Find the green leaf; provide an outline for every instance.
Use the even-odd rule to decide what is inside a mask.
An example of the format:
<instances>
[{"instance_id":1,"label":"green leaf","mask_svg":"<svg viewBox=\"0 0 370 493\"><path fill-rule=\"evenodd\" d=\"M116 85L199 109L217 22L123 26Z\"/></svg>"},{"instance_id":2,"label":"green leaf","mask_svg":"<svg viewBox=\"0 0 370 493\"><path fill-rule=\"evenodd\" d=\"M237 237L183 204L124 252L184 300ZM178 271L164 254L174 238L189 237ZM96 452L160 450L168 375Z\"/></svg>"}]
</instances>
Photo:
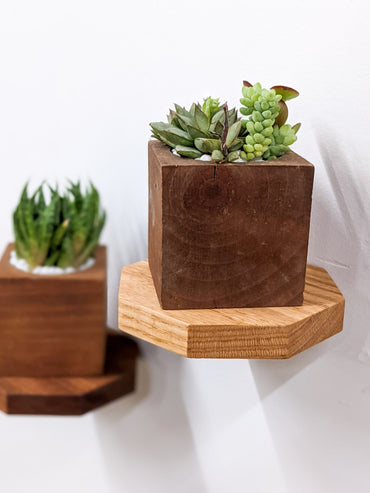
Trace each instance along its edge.
<instances>
[{"instance_id":1,"label":"green leaf","mask_svg":"<svg viewBox=\"0 0 370 493\"><path fill-rule=\"evenodd\" d=\"M212 160L217 162L222 161L226 158L220 150L214 150L212 153L211 158L212 156Z\"/></svg>"},{"instance_id":2,"label":"green leaf","mask_svg":"<svg viewBox=\"0 0 370 493\"><path fill-rule=\"evenodd\" d=\"M232 145L234 141L239 135L241 128L241 121L235 122L237 123L232 124L228 130L228 131L226 139L226 146L228 147Z\"/></svg>"},{"instance_id":3,"label":"green leaf","mask_svg":"<svg viewBox=\"0 0 370 493\"><path fill-rule=\"evenodd\" d=\"M52 238L51 245L51 247L55 249L55 248L59 247L64 235L66 232L70 221L69 219L65 219L57 228Z\"/></svg>"},{"instance_id":4,"label":"green leaf","mask_svg":"<svg viewBox=\"0 0 370 493\"><path fill-rule=\"evenodd\" d=\"M201 138L212 138L212 134L209 132L203 132L199 129L196 128L189 125L188 127L187 125L187 131L189 135L190 135L192 139Z\"/></svg>"},{"instance_id":5,"label":"green leaf","mask_svg":"<svg viewBox=\"0 0 370 493\"><path fill-rule=\"evenodd\" d=\"M72 241L71 237L68 235L66 235L63 240L61 246L61 251L59 257L57 261L57 266L63 268L69 267L74 265L74 253Z\"/></svg>"},{"instance_id":6,"label":"green leaf","mask_svg":"<svg viewBox=\"0 0 370 493\"><path fill-rule=\"evenodd\" d=\"M218 121L214 124L213 122L211 125L210 129L210 133L215 134L216 134L220 137L221 137L223 133L224 125L219 121Z\"/></svg>"},{"instance_id":7,"label":"green leaf","mask_svg":"<svg viewBox=\"0 0 370 493\"><path fill-rule=\"evenodd\" d=\"M187 111L184 107L178 106L180 105L175 104L176 113L179 115L187 117L192 117L191 112Z\"/></svg>"},{"instance_id":8,"label":"green leaf","mask_svg":"<svg viewBox=\"0 0 370 493\"><path fill-rule=\"evenodd\" d=\"M176 149L177 153L181 155L189 158L194 159L198 158L202 156L202 152L194 148L190 147L180 146L176 146Z\"/></svg>"},{"instance_id":9,"label":"green leaf","mask_svg":"<svg viewBox=\"0 0 370 493\"><path fill-rule=\"evenodd\" d=\"M173 127L172 126L170 123L158 122L153 122L151 123L150 124L151 129L152 127L153 132L157 132L158 133L162 131L163 130L167 130Z\"/></svg>"},{"instance_id":10,"label":"green leaf","mask_svg":"<svg viewBox=\"0 0 370 493\"><path fill-rule=\"evenodd\" d=\"M237 152L232 152L228 154L227 158L228 162L232 162L237 160L239 157L239 152L235 151Z\"/></svg>"},{"instance_id":11,"label":"green leaf","mask_svg":"<svg viewBox=\"0 0 370 493\"><path fill-rule=\"evenodd\" d=\"M198 138L196 139L195 139L194 143L197 149L203 153L207 154L211 154L215 150L221 150L221 144L220 140L214 139L208 139Z\"/></svg>"},{"instance_id":12,"label":"green leaf","mask_svg":"<svg viewBox=\"0 0 370 493\"><path fill-rule=\"evenodd\" d=\"M196 105L195 108L194 118L199 129L204 132L207 132L209 128L209 122L207 116L202 111L199 105Z\"/></svg>"},{"instance_id":13,"label":"green leaf","mask_svg":"<svg viewBox=\"0 0 370 493\"><path fill-rule=\"evenodd\" d=\"M194 120L186 116L177 115L177 117L172 121L172 125L174 125L174 123L178 123L179 124L174 126L178 128L179 128L185 132L187 131L187 126L192 124L190 123L194 123Z\"/></svg>"},{"instance_id":14,"label":"green leaf","mask_svg":"<svg viewBox=\"0 0 370 493\"><path fill-rule=\"evenodd\" d=\"M223 125L225 121L225 114L223 109L221 109L212 117L211 124L216 124L217 122L221 122Z\"/></svg>"},{"instance_id":15,"label":"green leaf","mask_svg":"<svg viewBox=\"0 0 370 493\"><path fill-rule=\"evenodd\" d=\"M153 129L160 140L167 141L171 147L175 147L178 145L190 146L193 144L193 140L188 133L178 128L174 127L169 124L161 123L152 123L150 124Z\"/></svg>"},{"instance_id":16,"label":"green leaf","mask_svg":"<svg viewBox=\"0 0 370 493\"><path fill-rule=\"evenodd\" d=\"M74 260L74 267L78 268L82 265L93 255L98 243L99 238L102 230L105 224L106 216L104 211L100 217L99 216L98 222L92 236L89 241L85 246L83 250Z\"/></svg>"},{"instance_id":17,"label":"green leaf","mask_svg":"<svg viewBox=\"0 0 370 493\"><path fill-rule=\"evenodd\" d=\"M208 120L208 122L212 119L213 115L219 111L220 107L219 98L215 99L209 97L205 99L203 103L202 108L203 113L207 116Z\"/></svg>"},{"instance_id":18,"label":"green leaf","mask_svg":"<svg viewBox=\"0 0 370 493\"><path fill-rule=\"evenodd\" d=\"M229 148L229 152L237 151L237 150L241 149L244 143L244 139L242 138L236 138L233 143Z\"/></svg>"},{"instance_id":19,"label":"green leaf","mask_svg":"<svg viewBox=\"0 0 370 493\"><path fill-rule=\"evenodd\" d=\"M44 266L54 266L58 264L58 260L61 254L61 252L60 250L56 250L52 252L51 252L45 260L44 262Z\"/></svg>"},{"instance_id":20,"label":"green leaf","mask_svg":"<svg viewBox=\"0 0 370 493\"><path fill-rule=\"evenodd\" d=\"M228 113L228 118L229 126L230 126L237 122L237 116L238 118L237 111L234 107L233 109L229 110Z\"/></svg>"}]
</instances>

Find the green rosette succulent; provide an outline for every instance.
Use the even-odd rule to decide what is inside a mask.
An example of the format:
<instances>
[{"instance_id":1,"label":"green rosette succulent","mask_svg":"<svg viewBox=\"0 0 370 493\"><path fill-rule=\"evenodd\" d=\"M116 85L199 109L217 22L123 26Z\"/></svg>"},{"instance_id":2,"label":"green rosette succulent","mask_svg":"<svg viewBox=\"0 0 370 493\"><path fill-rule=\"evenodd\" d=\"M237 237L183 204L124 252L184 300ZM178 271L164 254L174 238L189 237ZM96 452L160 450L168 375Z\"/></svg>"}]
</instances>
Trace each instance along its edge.
<instances>
[{"instance_id":1,"label":"green rosette succulent","mask_svg":"<svg viewBox=\"0 0 370 493\"><path fill-rule=\"evenodd\" d=\"M47 204L44 192L44 184L40 185L34 194L29 196L27 183L24 188L18 204L13 214L13 226L15 239L14 248L17 257L25 259L31 270L37 266L57 266L62 268L71 267L78 268L94 255L105 221L105 212L100 210L100 200L98 192L91 182L84 194L81 190L80 182L72 184L62 196L56 188L49 187L50 199Z\"/></svg>"},{"instance_id":2,"label":"green rosette succulent","mask_svg":"<svg viewBox=\"0 0 370 493\"><path fill-rule=\"evenodd\" d=\"M209 98L205 99L202 105L194 103L188 111L175 103L175 110L170 110L167 123L159 122L151 123L152 136L163 142L176 151L179 155L194 159L199 158L205 154L210 155L214 162L231 162L239 158L239 151L243 145L246 132L242 127L242 123L235 108L229 110L226 103L221 106L218 99Z\"/></svg>"}]
</instances>

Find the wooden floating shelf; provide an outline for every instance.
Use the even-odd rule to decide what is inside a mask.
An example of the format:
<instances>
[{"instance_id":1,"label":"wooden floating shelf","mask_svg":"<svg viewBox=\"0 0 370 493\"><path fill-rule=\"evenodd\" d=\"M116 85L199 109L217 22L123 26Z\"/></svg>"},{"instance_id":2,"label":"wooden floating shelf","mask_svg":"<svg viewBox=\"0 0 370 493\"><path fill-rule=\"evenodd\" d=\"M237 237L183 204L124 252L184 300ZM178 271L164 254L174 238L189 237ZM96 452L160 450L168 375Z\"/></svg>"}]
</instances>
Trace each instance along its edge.
<instances>
[{"instance_id":1,"label":"wooden floating shelf","mask_svg":"<svg viewBox=\"0 0 370 493\"><path fill-rule=\"evenodd\" d=\"M229 358L280 359L289 358L337 333L342 330L344 311L344 298L327 272L320 267L307 266L303 306L255 308L171 310L163 310L159 304L147 261L142 261L123 268L120 282L119 303L119 326L120 330L180 355L193 358Z\"/></svg>"},{"instance_id":2,"label":"wooden floating shelf","mask_svg":"<svg viewBox=\"0 0 370 493\"><path fill-rule=\"evenodd\" d=\"M0 410L8 414L49 415L81 415L116 399L134 390L135 378L135 361L138 354L138 348L135 342L119 334L109 331L107 337L105 369L102 375L83 377L43 377L38 378L30 377L0 377Z\"/></svg>"}]
</instances>

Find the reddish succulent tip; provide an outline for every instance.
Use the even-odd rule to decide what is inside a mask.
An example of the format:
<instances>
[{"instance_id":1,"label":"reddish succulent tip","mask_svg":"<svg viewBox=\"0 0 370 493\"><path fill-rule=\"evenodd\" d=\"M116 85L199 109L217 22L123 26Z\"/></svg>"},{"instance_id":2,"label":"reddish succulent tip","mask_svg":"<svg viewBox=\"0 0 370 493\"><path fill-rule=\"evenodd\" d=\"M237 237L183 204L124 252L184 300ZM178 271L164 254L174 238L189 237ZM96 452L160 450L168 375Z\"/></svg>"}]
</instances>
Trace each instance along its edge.
<instances>
[{"instance_id":1,"label":"reddish succulent tip","mask_svg":"<svg viewBox=\"0 0 370 493\"><path fill-rule=\"evenodd\" d=\"M281 95L283 101L287 101L296 97L299 95L299 92L296 90L287 86L280 85L276 85L276 86L271 87L271 89L274 89L276 93L277 94Z\"/></svg>"},{"instance_id":2,"label":"reddish succulent tip","mask_svg":"<svg viewBox=\"0 0 370 493\"><path fill-rule=\"evenodd\" d=\"M286 123L288 116L288 108L284 100L280 100L279 103L279 113L275 121L275 125L276 124L280 127Z\"/></svg>"}]
</instances>

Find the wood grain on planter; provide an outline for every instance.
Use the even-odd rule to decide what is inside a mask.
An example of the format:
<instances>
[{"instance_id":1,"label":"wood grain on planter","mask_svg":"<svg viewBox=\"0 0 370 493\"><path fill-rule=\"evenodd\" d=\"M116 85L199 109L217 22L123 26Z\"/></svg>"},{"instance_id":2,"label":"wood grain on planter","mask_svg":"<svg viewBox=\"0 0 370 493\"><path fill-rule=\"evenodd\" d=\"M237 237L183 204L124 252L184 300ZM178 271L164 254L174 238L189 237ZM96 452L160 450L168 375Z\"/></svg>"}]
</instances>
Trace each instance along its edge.
<instances>
[{"instance_id":1,"label":"wood grain on planter","mask_svg":"<svg viewBox=\"0 0 370 493\"><path fill-rule=\"evenodd\" d=\"M95 265L89 269L71 274L46 276L36 275L19 270L9 264L9 258L13 245L9 244L0 262L0 376L44 377L55 376L75 376L98 375L103 372L105 349L106 304L106 249L102 246L97 248Z\"/></svg>"},{"instance_id":2,"label":"wood grain on planter","mask_svg":"<svg viewBox=\"0 0 370 493\"><path fill-rule=\"evenodd\" d=\"M149 141L149 263L158 297L163 309L218 308L300 305L304 288L314 168L310 163L291 151L275 161L223 164L216 164L177 157L161 142Z\"/></svg>"},{"instance_id":3,"label":"wood grain on planter","mask_svg":"<svg viewBox=\"0 0 370 493\"><path fill-rule=\"evenodd\" d=\"M119 296L119 327L122 331L181 355L194 358L254 358L273 359L288 358L318 343L342 330L344 309L344 298L327 272L319 267L308 266L303 305L290 307L221 309L164 310L160 307L147 262L143 261L123 268L121 276Z\"/></svg>"}]
</instances>

